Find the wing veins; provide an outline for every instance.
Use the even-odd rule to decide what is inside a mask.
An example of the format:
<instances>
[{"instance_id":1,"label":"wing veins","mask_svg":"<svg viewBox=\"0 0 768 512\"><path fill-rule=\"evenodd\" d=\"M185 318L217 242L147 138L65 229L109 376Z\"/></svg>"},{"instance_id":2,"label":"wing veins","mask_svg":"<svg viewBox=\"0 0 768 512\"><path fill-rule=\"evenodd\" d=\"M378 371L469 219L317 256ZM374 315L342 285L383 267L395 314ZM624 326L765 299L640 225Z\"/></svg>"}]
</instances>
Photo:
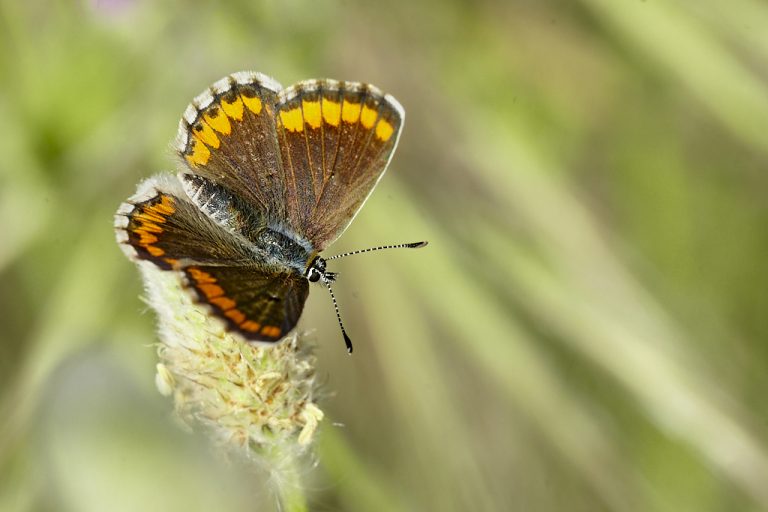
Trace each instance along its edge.
<instances>
[{"instance_id":1,"label":"wing veins","mask_svg":"<svg viewBox=\"0 0 768 512\"><path fill-rule=\"evenodd\" d=\"M316 196L316 200L313 209L313 214L317 209L327 189L326 182L323 187L320 195ZM351 146L354 146L357 142L359 135L361 122L359 117L358 121L355 125L355 131ZM334 158L334 164L332 169L336 170L336 166L338 159L338 151L341 141L342 132L340 130L339 136L337 139L337 149ZM362 114L362 107L367 96L367 89L361 99L360 105L361 105L361 116ZM343 113L344 95L342 92L341 112ZM340 118L340 127L344 125L343 114ZM358 162L359 160L359 154L358 156Z\"/></svg>"},{"instance_id":2,"label":"wing veins","mask_svg":"<svg viewBox=\"0 0 768 512\"><path fill-rule=\"evenodd\" d=\"M323 178L324 177L319 194L315 195L315 203L312 208L311 215L313 217L327 188L327 185L332 177L337 163L342 132L342 126L343 120L341 114L343 112L344 100L344 94L340 93L341 100L339 106L339 128L336 139L333 163L330 168L326 178L326 173L324 168ZM321 95L321 117L323 114L324 96ZM325 139L323 134L323 155L325 154ZM325 158L323 157L323 163L325 166Z\"/></svg>"},{"instance_id":3,"label":"wing veins","mask_svg":"<svg viewBox=\"0 0 768 512\"><path fill-rule=\"evenodd\" d=\"M238 179L244 187L248 188L254 195L259 194L262 208L265 213L271 216L274 212L270 211L267 206L270 201L261 194L261 190L244 181L238 176ZM269 134L271 140L275 145L277 152L275 160L279 168L276 172L281 172L285 175L281 160L279 156L280 148L277 131L277 126L275 122L273 133ZM259 133L254 122L246 111L244 95L239 91L236 92L244 106L243 120L245 121L245 117L249 117L248 122L252 133ZM259 84L258 92L258 97L262 104L262 115L267 115L269 111L267 107L266 95L260 94L263 87ZM277 180L271 179L270 187L274 187L276 182L282 182L282 180ZM252 154L252 149L248 152Z\"/></svg>"},{"instance_id":4,"label":"wing veins","mask_svg":"<svg viewBox=\"0 0 768 512\"><path fill-rule=\"evenodd\" d=\"M307 156L308 170L310 178L312 185L312 198L316 197L315 194L315 181L313 169L312 159L312 155L310 149L310 144L308 138L308 128L304 118L304 112L303 108L304 104L303 97L303 92L299 99L302 116L303 129L302 131L304 135L305 144ZM322 126L322 116L320 125Z\"/></svg>"},{"instance_id":5,"label":"wing veins","mask_svg":"<svg viewBox=\"0 0 768 512\"><path fill-rule=\"evenodd\" d=\"M365 143L361 149L358 153L353 169L350 175L350 181L355 177L357 173L363 156L365 152L370 144L371 139L375 133L375 127L378 123L381 116L381 107L384 103L380 103L377 107L377 115L376 122L373 124L369 134ZM364 105L364 101L367 96L367 90L366 95L361 103L361 114L362 112L362 105Z\"/></svg>"}]
</instances>

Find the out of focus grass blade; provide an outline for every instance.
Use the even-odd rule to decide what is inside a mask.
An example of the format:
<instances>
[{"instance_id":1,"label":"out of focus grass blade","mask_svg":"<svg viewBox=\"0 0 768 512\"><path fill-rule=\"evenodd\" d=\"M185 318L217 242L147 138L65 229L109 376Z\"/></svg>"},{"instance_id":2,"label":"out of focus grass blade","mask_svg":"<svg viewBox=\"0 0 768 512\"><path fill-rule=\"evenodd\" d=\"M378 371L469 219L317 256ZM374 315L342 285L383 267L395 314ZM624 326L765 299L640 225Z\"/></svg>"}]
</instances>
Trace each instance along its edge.
<instances>
[{"instance_id":1,"label":"out of focus grass blade","mask_svg":"<svg viewBox=\"0 0 768 512\"><path fill-rule=\"evenodd\" d=\"M388 395L394 397L394 405L399 416L395 423L402 426L402 442L415 444L411 451L414 461L420 458L420 466L431 467L430 476L418 482L419 492L432 497L430 501L441 510L464 510L471 507L477 510L493 510L495 503L488 486L492 483L474 452L472 439L473 417L462 414L459 400L451 394L450 382L455 376L440 366L439 344L430 343L428 319L412 303L412 286L406 285L404 280L393 280L390 276L398 274L389 259L378 263L376 271L365 278L371 288L376 291L371 308L383 314L371 315L371 331L379 365L389 378L383 384L388 387ZM430 252L421 251L410 258L430 260ZM431 462L443 458L448 459L442 464L436 465ZM452 487L459 478L462 482L462 486ZM432 434L425 437L424 431Z\"/></svg>"},{"instance_id":2,"label":"out of focus grass blade","mask_svg":"<svg viewBox=\"0 0 768 512\"><path fill-rule=\"evenodd\" d=\"M48 301L40 308L36 331L32 332L28 340L24 340L29 346L23 369L18 374L19 378L12 390L3 397L2 409L5 420L0 426L0 461L26 429L25 425L38 402L41 387L52 371L67 354L90 343L98 341L95 337L102 332L111 317L116 303L110 298L119 274L115 266L122 262L122 258L106 247L114 244L110 223L103 219L109 219L109 214L102 210L76 240L75 249L60 266L60 279L51 289Z\"/></svg>"},{"instance_id":3,"label":"out of focus grass blade","mask_svg":"<svg viewBox=\"0 0 768 512\"><path fill-rule=\"evenodd\" d=\"M672 2L614 2L610 0L582 0L590 9L622 38L651 61L657 64L661 73L676 77L726 126L741 139L764 152L768 152L768 95L764 83L740 62L698 22Z\"/></svg>"},{"instance_id":4,"label":"out of focus grass blade","mask_svg":"<svg viewBox=\"0 0 768 512\"><path fill-rule=\"evenodd\" d=\"M41 176L41 170L28 151L28 141L23 138L24 133L18 130L19 120L9 109L5 99L0 96L0 131L3 135L0 139L0 153L3 157L0 166L0 272L20 255L26 248L40 237L52 212L54 195Z\"/></svg>"},{"instance_id":5,"label":"out of focus grass blade","mask_svg":"<svg viewBox=\"0 0 768 512\"><path fill-rule=\"evenodd\" d=\"M752 0L731 0L727 2L723 2L716 0L701 0L696 2L681 2L679 6L704 20L738 46L748 47L750 51L762 55L763 59L768 58L768 6L763 2Z\"/></svg>"},{"instance_id":6,"label":"out of focus grass blade","mask_svg":"<svg viewBox=\"0 0 768 512\"><path fill-rule=\"evenodd\" d=\"M622 480L613 477L627 471L612 446L611 435L587 414L588 408L557 379L556 374L534 346L534 341L518 326L508 310L485 293L471 277L467 270L451 259L450 254L463 250L442 234L438 225L425 220L408 204L406 190L398 190L396 196L404 201L388 211L387 218L377 223L377 233L384 239L397 239L399 226L408 225L413 232L429 233L431 257L412 258L398 267L424 304L447 323L441 327L453 333L462 350L494 381L509 400L533 421L542 434L579 472L581 476L612 510L634 510L631 504L633 492ZM438 286L441 276L451 276L450 286Z\"/></svg>"},{"instance_id":7,"label":"out of focus grass blade","mask_svg":"<svg viewBox=\"0 0 768 512\"><path fill-rule=\"evenodd\" d=\"M343 432L331 425L326 425L319 437L319 452L324 468L331 476L342 500L346 501L348 506L345 510L351 510L357 508L374 512L387 512L395 510L409 510L413 508L407 505L403 493L387 479L387 475L382 474L369 464L362 460L344 438Z\"/></svg>"},{"instance_id":8,"label":"out of focus grass blade","mask_svg":"<svg viewBox=\"0 0 768 512\"><path fill-rule=\"evenodd\" d=\"M543 274L522 261L514 245L499 233L486 230L479 248L489 263L506 277L511 286L520 286L532 299L541 301L534 307L547 323L560 329L565 339L573 341L581 352L622 382L644 406L647 414L662 429L670 428L684 442L689 443L714 467L725 473L758 503L768 507L768 492L759 475L768 474L768 457L758 442L727 406L716 401L717 392L705 383L713 379L693 363L697 357L687 353L693 343L671 323L661 307L630 277L599 235L598 224L562 182L546 171L547 164L518 142L513 132L486 119L484 126L494 126L493 130L480 134L474 144L484 143L484 150L470 156L472 168L482 169L488 185L501 202L512 204L540 240L546 259L561 275L546 282ZM503 180L494 178L495 174L509 171L496 165L500 161L506 162L515 170ZM556 206L557 216L551 213Z\"/></svg>"}]
</instances>

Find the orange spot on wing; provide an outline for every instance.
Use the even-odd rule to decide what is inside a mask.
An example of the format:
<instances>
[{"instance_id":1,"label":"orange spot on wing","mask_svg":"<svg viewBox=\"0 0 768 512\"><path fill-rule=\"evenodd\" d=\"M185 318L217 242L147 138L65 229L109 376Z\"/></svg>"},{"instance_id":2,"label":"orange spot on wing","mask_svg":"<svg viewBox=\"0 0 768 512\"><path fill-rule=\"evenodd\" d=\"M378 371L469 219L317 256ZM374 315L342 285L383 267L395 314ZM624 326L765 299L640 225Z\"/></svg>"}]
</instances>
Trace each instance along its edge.
<instances>
[{"instance_id":1,"label":"orange spot on wing","mask_svg":"<svg viewBox=\"0 0 768 512\"><path fill-rule=\"evenodd\" d=\"M303 130L303 120L301 110L300 108L296 108L289 110L280 112L281 121L285 129L291 132L298 132Z\"/></svg>"},{"instance_id":2,"label":"orange spot on wing","mask_svg":"<svg viewBox=\"0 0 768 512\"><path fill-rule=\"evenodd\" d=\"M231 309L224 312L224 315L232 320L239 325L244 322L246 317L242 312L237 309Z\"/></svg>"},{"instance_id":3,"label":"orange spot on wing","mask_svg":"<svg viewBox=\"0 0 768 512\"><path fill-rule=\"evenodd\" d=\"M366 105L367 106L363 106L361 115L360 120L363 126L367 129L372 128L378 116L377 110L372 109Z\"/></svg>"},{"instance_id":4,"label":"orange spot on wing","mask_svg":"<svg viewBox=\"0 0 768 512\"><path fill-rule=\"evenodd\" d=\"M203 116L208 125L218 132L228 136L231 132L231 125L228 118L221 109L215 107L210 109L208 113Z\"/></svg>"},{"instance_id":5,"label":"orange spot on wing","mask_svg":"<svg viewBox=\"0 0 768 512\"><path fill-rule=\"evenodd\" d=\"M356 123L360 117L361 107L361 103L344 102L342 108L342 118L345 122L350 123Z\"/></svg>"},{"instance_id":6,"label":"orange spot on wing","mask_svg":"<svg viewBox=\"0 0 768 512\"><path fill-rule=\"evenodd\" d=\"M153 256L157 257L161 256L165 254L165 251L157 247L151 245L146 247L146 250Z\"/></svg>"},{"instance_id":7,"label":"orange spot on wing","mask_svg":"<svg viewBox=\"0 0 768 512\"><path fill-rule=\"evenodd\" d=\"M263 326L260 331L262 335L269 337L274 338L278 337L281 333L281 329L279 327L275 326Z\"/></svg>"},{"instance_id":8,"label":"orange spot on wing","mask_svg":"<svg viewBox=\"0 0 768 512\"><path fill-rule=\"evenodd\" d=\"M377 138L385 142L391 137L394 131L394 127L387 121L382 119L376 124L375 134Z\"/></svg>"},{"instance_id":9,"label":"orange spot on wing","mask_svg":"<svg viewBox=\"0 0 768 512\"><path fill-rule=\"evenodd\" d=\"M244 105L242 100L238 95L233 102L229 102L223 99L222 99L221 103L221 107L225 114L231 118L239 121L243 119Z\"/></svg>"},{"instance_id":10,"label":"orange spot on wing","mask_svg":"<svg viewBox=\"0 0 768 512\"><path fill-rule=\"evenodd\" d=\"M211 284L216 282L216 279L206 272L194 267L189 267L188 272L193 279L199 284Z\"/></svg>"},{"instance_id":11,"label":"orange spot on wing","mask_svg":"<svg viewBox=\"0 0 768 512\"><path fill-rule=\"evenodd\" d=\"M192 153L186 156L187 161L191 164L196 165L206 165L211 155L210 151L206 145L199 139L195 139L194 145L192 149Z\"/></svg>"},{"instance_id":12,"label":"orange spot on wing","mask_svg":"<svg viewBox=\"0 0 768 512\"><path fill-rule=\"evenodd\" d=\"M193 126L192 131L195 138L203 142L208 146L214 148L219 148L220 144L220 141L214 130L206 123L198 120L198 123Z\"/></svg>"},{"instance_id":13,"label":"orange spot on wing","mask_svg":"<svg viewBox=\"0 0 768 512\"><path fill-rule=\"evenodd\" d=\"M203 274L207 275L207 274L199 269L192 267L188 268L188 272L194 279L198 279Z\"/></svg>"},{"instance_id":14,"label":"orange spot on wing","mask_svg":"<svg viewBox=\"0 0 768 512\"><path fill-rule=\"evenodd\" d=\"M320 101L308 101L304 100L302 103L302 108L304 121L312 128L316 129L319 128L322 123L322 118L320 105Z\"/></svg>"},{"instance_id":15,"label":"orange spot on wing","mask_svg":"<svg viewBox=\"0 0 768 512\"><path fill-rule=\"evenodd\" d=\"M138 243L141 245L146 246L156 243L158 240L157 236L147 232L140 232L140 239Z\"/></svg>"},{"instance_id":16,"label":"orange spot on wing","mask_svg":"<svg viewBox=\"0 0 768 512\"><path fill-rule=\"evenodd\" d=\"M322 104L322 113L324 121L328 124L335 127L339 125L341 117L341 107L340 103L332 100L323 99Z\"/></svg>"},{"instance_id":17,"label":"orange spot on wing","mask_svg":"<svg viewBox=\"0 0 768 512\"><path fill-rule=\"evenodd\" d=\"M215 284L205 283L201 284L199 282L197 288L204 293L207 299L210 299L224 295L223 289L219 286Z\"/></svg>"},{"instance_id":18,"label":"orange spot on wing","mask_svg":"<svg viewBox=\"0 0 768 512\"><path fill-rule=\"evenodd\" d=\"M174 200L171 196L163 195L160 202L150 207L150 209L163 215L167 216L173 214L176 210Z\"/></svg>"},{"instance_id":19,"label":"orange spot on wing","mask_svg":"<svg viewBox=\"0 0 768 512\"><path fill-rule=\"evenodd\" d=\"M140 213L134 214L133 218L145 224L148 223L162 223L166 222L166 218L148 209Z\"/></svg>"},{"instance_id":20,"label":"orange spot on wing","mask_svg":"<svg viewBox=\"0 0 768 512\"><path fill-rule=\"evenodd\" d=\"M236 306L236 302L226 296L220 296L222 297L217 297L210 299L210 302L218 306L223 310L227 310L232 308Z\"/></svg>"},{"instance_id":21,"label":"orange spot on wing","mask_svg":"<svg viewBox=\"0 0 768 512\"><path fill-rule=\"evenodd\" d=\"M142 225L134 230L134 233L142 237L142 233L163 233L163 228L153 223L149 222L143 222Z\"/></svg>"},{"instance_id":22,"label":"orange spot on wing","mask_svg":"<svg viewBox=\"0 0 768 512\"><path fill-rule=\"evenodd\" d=\"M257 332L261 328L260 324L251 320L248 320L243 322L239 324L240 328L241 328L250 332Z\"/></svg>"},{"instance_id":23,"label":"orange spot on wing","mask_svg":"<svg viewBox=\"0 0 768 512\"><path fill-rule=\"evenodd\" d=\"M262 103L260 99L256 96L249 96L247 90L241 94L242 101L248 109L252 112L257 115L261 113L262 107Z\"/></svg>"}]
</instances>

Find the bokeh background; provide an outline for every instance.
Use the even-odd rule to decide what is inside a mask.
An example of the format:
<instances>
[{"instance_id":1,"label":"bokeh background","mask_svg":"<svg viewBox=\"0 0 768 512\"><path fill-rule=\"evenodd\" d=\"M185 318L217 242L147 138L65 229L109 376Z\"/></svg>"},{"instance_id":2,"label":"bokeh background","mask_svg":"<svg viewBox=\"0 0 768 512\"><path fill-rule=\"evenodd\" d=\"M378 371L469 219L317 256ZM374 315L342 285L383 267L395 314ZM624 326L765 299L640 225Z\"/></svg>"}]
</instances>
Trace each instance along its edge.
<instances>
[{"instance_id":1,"label":"bokeh background","mask_svg":"<svg viewBox=\"0 0 768 512\"><path fill-rule=\"evenodd\" d=\"M326 398L316 466L304 475L312 510L409 511L733 511L768 509L768 100L768 5L756 0L638 1L582 0L372 2L291 0L214 2L129 0L31 1L0 0L0 511L275 510L259 476L219 460L202 439L179 429L170 416L171 405L154 389L154 317L141 300L140 276L114 244L111 214L142 178L174 166L170 145L181 113L191 98L221 76L240 69L261 70L285 84L313 76L368 81L397 96L407 111L405 130L390 170L352 226L329 252L428 238L427 249L363 255L333 265L342 274L336 289L357 352L347 357L328 296L319 286L311 295L301 327L313 332Z\"/></svg>"}]
</instances>

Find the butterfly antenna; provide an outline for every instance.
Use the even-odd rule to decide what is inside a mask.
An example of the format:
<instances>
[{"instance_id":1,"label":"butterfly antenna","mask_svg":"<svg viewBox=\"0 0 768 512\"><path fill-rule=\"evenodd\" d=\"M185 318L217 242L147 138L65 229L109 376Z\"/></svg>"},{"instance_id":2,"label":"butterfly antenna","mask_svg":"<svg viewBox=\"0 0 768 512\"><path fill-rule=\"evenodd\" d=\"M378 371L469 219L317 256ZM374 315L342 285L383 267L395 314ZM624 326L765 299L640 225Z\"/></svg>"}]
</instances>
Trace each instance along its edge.
<instances>
[{"instance_id":1,"label":"butterfly antenna","mask_svg":"<svg viewBox=\"0 0 768 512\"><path fill-rule=\"evenodd\" d=\"M420 248L425 246L429 243L426 241L420 241L420 242L391 245L382 246L353 251L340 254L325 258L326 261L331 260L338 259L349 256L363 253L387 249L410 248Z\"/></svg>"},{"instance_id":2,"label":"butterfly antenna","mask_svg":"<svg viewBox=\"0 0 768 512\"><path fill-rule=\"evenodd\" d=\"M344 340L348 353L351 354L353 350L352 342L345 330L340 314L339 308L334 294L331 285L331 281L323 276L323 281L328 289L331 297L339 325L344 338Z\"/></svg>"}]
</instances>

